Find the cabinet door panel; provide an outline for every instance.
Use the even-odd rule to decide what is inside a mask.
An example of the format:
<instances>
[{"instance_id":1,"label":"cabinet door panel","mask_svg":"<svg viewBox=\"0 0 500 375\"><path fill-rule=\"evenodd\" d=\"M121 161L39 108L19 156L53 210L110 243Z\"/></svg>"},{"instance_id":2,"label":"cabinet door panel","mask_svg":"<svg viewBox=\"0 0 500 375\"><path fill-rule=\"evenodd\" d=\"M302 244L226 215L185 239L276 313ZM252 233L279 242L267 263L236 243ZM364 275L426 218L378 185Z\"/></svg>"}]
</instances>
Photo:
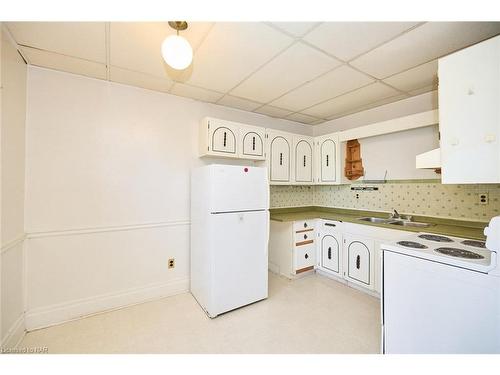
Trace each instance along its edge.
<instances>
[{"instance_id":1,"label":"cabinet door panel","mask_svg":"<svg viewBox=\"0 0 500 375\"><path fill-rule=\"evenodd\" d=\"M496 37L447 56L439 60L439 119L442 173L442 182L451 184L462 183L500 183L500 37Z\"/></svg>"},{"instance_id":2,"label":"cabinet door panel","mask_svg":"<svg viewBox=\"0 0 500 375\"><path fill-rule=\"evenodd\" d=\"M242 151L243 155L248 156L263 156L264 152L263 147L263 140L260 134L253 131L249 131L242 134Z\"/></svg>"},{"instance_id":3,"label":"cabinet door panel","mask_svg":"<svg viewBox=\"0 0 500 375\"><path fill-rule=\"evenodd\" d=\"M235 129L231 129L228 127L223 126L219 126L214 128L212 132L211 138L212 150L215 152L219 152L231 154L236 154L236 133Z\"/></svg>"},{"instance_id":4,"label":"cabinet door panel","mask_svg":"<svg viewBox=\"0 0 500 375\"><path fill-rule=\"evenodd\" d=\"M313 149L312 142L302 139L296 141L295 150L295 182L313 182Z\"/></svg>"},{"instance_id":5,"label":"cabinet door panel","mask_svg":"<svg viewBox=\"0 0 500 375\"><path fill-rule=\"evenodd\" d=\"M320 163L319 176L320 182L336 182L336 144L334 140L330 139L326 139L320 142L319 149L319 154L320 158L319 163Z\"/></svg>"},{"instance_id":6,"label":"cabinet door panel","mask_svg":"<svg viewBox=\"0 0 500 375\"><path fill-rule=\"evenodd\" d=\"M274 136L269 139L270 144L269 148L270 150L269 155L270 163L269 167L270 171L270 180L277 182L290 182L290 156L291 152L290 141L283 136Z\"/></svg>"},{"instance_id":7,"label":"cabinet door panel","mask_svg":"<svg viewBox=\"0 0 500 375\"><path fill-rule=\"evenodd\" d=\"M355 283L369 289L374 289L374 281L375 279L373 274L374 270L374 240L355 235L345 235L344 251L345 257L345 276L347 280Z\"/></svg>"},{"instance_id":8,"label":"cabinet door panel","mask_svg":"<svg viewBox=\"0 0 500 375\"><path fill-rule=\"evenodd\" d=\"M321 244L321 266L333 272L340 273L340 266L341 264L340 253L341 255L339 241L332 235L327 234L322 237Z\"/></svg>"}]
</instances>

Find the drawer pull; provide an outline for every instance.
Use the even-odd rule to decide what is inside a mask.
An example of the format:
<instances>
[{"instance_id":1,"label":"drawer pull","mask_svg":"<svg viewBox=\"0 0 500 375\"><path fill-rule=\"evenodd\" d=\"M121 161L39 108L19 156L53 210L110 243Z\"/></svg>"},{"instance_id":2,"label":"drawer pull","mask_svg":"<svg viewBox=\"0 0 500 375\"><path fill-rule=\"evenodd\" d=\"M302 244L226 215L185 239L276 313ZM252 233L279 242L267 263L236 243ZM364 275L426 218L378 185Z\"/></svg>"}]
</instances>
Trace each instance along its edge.
<instances>
[{"instance_id":1,"label":"drawer pull","mask_svg":"<svg viewBox=\"0 0 500 375\"><path fill-rule=\"evenodd\" d=\"M360 260L360 255L357 255L356 262L356 268L359 269L360 269L360 262L361 258Z\"/></svg>"},{"instance_id":2,"label":"drawer pull","mask_svg":"<svg viewBox=\"0 0 500 375\"><path fill-rule=\"evenodd\" d=\"M305 259L308 259L309 257L307 253L305 255Z\"/></svg>"},{"instance_id":3,"label":"drawer pull","mask_svg":"<svg viewBox=\"0 0 500 375\"><path fill-rule=\"evenodd\" d=\"M304 223L303 227L304 225L304 228L307 228L308 224L307 226L307 223Z\"/></svg>"},{"instance_id":4,"label":"drawer pull","mask_svg":"<svg viewBox=\"0 0 500 375\"><path fill-rule=\"evenodd\" d=\"M331 256L331 247L329 247L328 250L328 259L331 260L332 259Z\"/></svg>"},{"instance_id":5,"label":"drawer pull","mask_svg":"<svg viewBox=\"0 0 500 375\"><path fill-rule=\"evenodd\" d=\"M323 225L328 226L336 227L336 224L330 223L326 223Z\"/></svg>"},{"instance_id":6,"label":"drawer pull","mask_svg":"<svg viewBox=\"0 0 500 375\"><path fill-rule=\"evenodd\" d=\"M304 234L303 238L306 239L308 238L307 234Z\"/></svg>"}]
</instances>

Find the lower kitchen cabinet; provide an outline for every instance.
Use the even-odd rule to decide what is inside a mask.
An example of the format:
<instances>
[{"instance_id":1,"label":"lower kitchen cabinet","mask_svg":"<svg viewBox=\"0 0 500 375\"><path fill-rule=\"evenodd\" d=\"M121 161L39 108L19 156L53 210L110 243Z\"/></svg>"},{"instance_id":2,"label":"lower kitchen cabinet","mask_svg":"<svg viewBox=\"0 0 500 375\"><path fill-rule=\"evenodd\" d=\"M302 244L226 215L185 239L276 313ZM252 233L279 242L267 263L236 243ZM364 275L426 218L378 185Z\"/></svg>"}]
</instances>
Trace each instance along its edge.
<instances>
[{"instance_id":1,"label":"lower kitchen cabinet","mask_svg":"<svg viewBox=\"0 0 500 375\"><path fill-rule=\"evenodd\" d=\"M345 256L344 267L344 276L348 281L359 285L371 290L375 290L375 278L374 271L375 251L374 240L369 238L363 237L358 235L344 234L344 252Z\"/></svg>"},{"instance_id":2,"label":"lower kitchen cabinet","mask_svg":"<svg viewBox=\"0 0 500 375\"><path fill-rule=\"evenodd\" d=\"M279 222L271 220L270 227L269 250L269 269L273 272L291 279L314 270L316 262L316 230L315 232L316 219L291 222Z\"/></svg>"},{"instance_id":3,"label":"lower kitchen cabinet","mask_svg":"<svg viewBox=\"0 0 500 375\"><path fill-rule=\"evenodd\" d=\"M318 236L317 251L317 268L331 275L339 277L343 277L343 267L342 260L343 256L342 237L342 223L337 221L318 220L317 225Z\"/></svg>"}]
</instances>

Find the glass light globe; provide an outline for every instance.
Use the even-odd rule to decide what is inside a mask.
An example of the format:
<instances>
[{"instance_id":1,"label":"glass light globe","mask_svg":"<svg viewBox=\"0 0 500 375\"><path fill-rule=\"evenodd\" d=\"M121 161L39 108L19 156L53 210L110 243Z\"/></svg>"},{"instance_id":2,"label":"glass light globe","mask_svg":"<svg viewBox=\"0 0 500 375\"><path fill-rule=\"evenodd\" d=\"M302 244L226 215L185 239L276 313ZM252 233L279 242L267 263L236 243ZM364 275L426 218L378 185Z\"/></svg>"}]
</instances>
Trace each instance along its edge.
<instances>
[{"instance_id":1,"label":"glass light globe","mask_svg":"<svg viewBox=\"0 0 500 375\"><path fill-rule=\"evenodd\" d=\"M163 42L161 48L162 55L166 63L173 68L177 70L182 70L186 68L191 64L193 56L192 48L189 43L186 39L180 36L176 35L171 35L166 38Z\"/></svg>"}]
</instances>

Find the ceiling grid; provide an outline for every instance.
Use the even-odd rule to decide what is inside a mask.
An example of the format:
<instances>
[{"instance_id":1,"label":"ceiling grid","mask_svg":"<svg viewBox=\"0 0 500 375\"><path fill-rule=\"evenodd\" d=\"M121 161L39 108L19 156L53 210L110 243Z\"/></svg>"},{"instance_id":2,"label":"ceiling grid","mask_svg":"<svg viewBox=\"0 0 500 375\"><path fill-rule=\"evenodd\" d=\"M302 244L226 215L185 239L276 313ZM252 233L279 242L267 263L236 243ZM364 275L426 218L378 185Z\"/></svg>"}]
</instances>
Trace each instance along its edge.
<instances>
[{"instance_id":1,"label":"ceiling grid","mask_svg":"<svg viewBox=\"0 0 500 375\"><path fill-rule=\"evenodd\" d=\"M312 125L437 89L437 59L459 49L500 34L500 22L240 22L188 22L189 28L181 34L192 44L194 55L193 64L184 71L174 71L163 62L160 52L161 41L173 32L165 22L73 22L8 22L3 24L16 42L22 55L30 64L173 94Z\"/></svg>"}]
</instances>

